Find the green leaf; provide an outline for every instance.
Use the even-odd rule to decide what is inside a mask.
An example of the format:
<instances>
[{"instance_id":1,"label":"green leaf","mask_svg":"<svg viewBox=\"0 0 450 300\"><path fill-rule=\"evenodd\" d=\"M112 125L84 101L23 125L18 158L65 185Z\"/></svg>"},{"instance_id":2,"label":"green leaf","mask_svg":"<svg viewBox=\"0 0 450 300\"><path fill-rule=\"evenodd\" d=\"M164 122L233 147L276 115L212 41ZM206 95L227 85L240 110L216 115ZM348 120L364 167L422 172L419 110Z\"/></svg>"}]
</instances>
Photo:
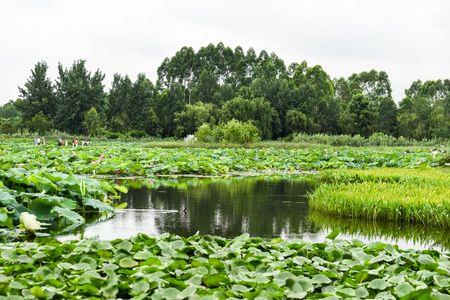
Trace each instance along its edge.
<instances>
[{"instance_id":1,"label":"green leaf","mask_svg":"<svg viewBox=\"0 0 450 300\"><path fill-rule=\"evenodd\" d=\"M403 296L408 294L413 291L414 291L414 287L408 283L404 282L406 283L399 283L394 289L395 293L400 297L404 297Z\"/></svg>"},{"instance_id":2,"label":"green leaf","mask_svg":"<svg viewBox=\"0 0 450 300\"><path fill-rule=\"evenodd\" d=\"M44 299L46 298L46 294L44 290L40 287L39 286L35 286L31 288L30 291L32 295L39 299Z\"/></svg>"},{"instance_id":3,"label":"green leaf","mask_svg":"<svg viewBox=\"0 0 450 300\"><path fill-rule=\"evenodd\" d=\"M0 207L0 227L4 227L13 228L13 221L9 214L8 210L4 207Z\"/></svg>"},{"instance_id":4,"label":"green leaf","mask_svg":"<svg viewBox=\"0 0 450 300\"><path fill-rule=\"evenodd\" d=\"M128 203L127 202L123 202L121 203L120 203L116 205L115 204L115 209L119 210L121 209L125 209L127 207Z\"/></svg>"},{"instance_id":5,"label":"green leaf","mask_svg":"<svg viewBox=\"0 0 450 300\"><path fill-rule=\"evenodd\" d=\"M97 210L100 212L113 212L114 210L114 208L107 204L99 200L92 198L88 197L84 197L83 196L82 201L85 206L88 206Z\"/></svg>"},{"instance_id":6,"label":"green leaf","mask_svg":"<svg viewBox=\"0 0 450 300\"><path fill-rule=\"evenodd\" d=\"M328 239L333 240L337 238L341 232L340 230L334 230L325 237Z\"/></svg>"},{"instance_id":7,"label":"green leaf","mask_svg":"<svg viewBox=\"0 0 450 300\"><path fill-rule=\"evenodd\" d=\"M400 298L402 300L407 300L426 299L431 299L432 288L426 288L424 289L416 290L409 293L405 295Z\"/></svg>"},{"instance_id":8,"label":"green leaf","mask_svg":"<svg viewBox=\"0 0 450 300\"><path fill-rule=\"evenodd\" d=\"M119 243L116 247L118 250L123 250L127 252L131 252L132 248L133 248L133 244L129 241L127 240L123 240L123 241Z\"/></svg>"},{"instance_id":9,"label":"green leaf","mask_svg":"<svg viewBox=\"0 0 450 300\"><path fill-rule=\"evenodd\" d=\"M136 261L129 257L123 257L119 262L119 266L123 268L132 268L138 265L138 263Z\"/></svg>"},{"instance_id":10,"label":"green leaf","mask_svg":"<svg viewBox=\"0 0 450 300\"><path fill-rule=\"evenodd\" d=\"M220 286L224 284L227 284L229 281L227 277L221 274L212 274L214 275L205 276L203 279L203 283L206 287L211 288L219 287Z\"/></svg>"},{"instance_id":11,"label":"green leaf","mask_svg":"<svg viewBox=\"0 0 450 300\"><path fill-rule=\"evenodd\" d=\"M51 210L52 214L53 212L57 214L58 216L66 219L69 223L74 224L83 224L85 221L83 217L77 213L68 209L56 206Z\"/></svg>"},{"instance_id":12,"label":"green leaf","mask_svg":"<svg viewBox=\"0 0 450 300\"><path fill-rule=\"evenodd\" d=\"M379 290L384 290L391 285L385 280L381 279L375 279L370 282L369 281L368 287L372 289Z\"/></svg>"},{"instance_id":13,"label":"green leaf","mask_svg":"<svg viewBox=\"0 0 450 300\"><path fill-rule=\"evenodd\" d=\"M49 196L45 195L40 197L33 200L32 201L29 207L30 211L37 216L38 220L50 220L54 218L54 214L52 211L54 207L60 207L69 210L74 210L77 206L76 202L70 199L64 198L63 197Z\"/></svg>"},{"instance_id":14,"label":"green leaf","mask_svg":"<svg viewBox=\"0 0 450 300\"><path fill-rule=\"evenodd\" d=\"M311 281L316 284L328 284L332 282L328 277L322 274L316 274L318 275L314 275Z\"/></svg>"},{"instance_id":15,"label":"green leaf","mask_svg":"<svg viewBox=\"0 0 450 300\"><path fill-rule=\"evenodd\" d=\"M158 290L158 294L164 299L177 299L179 294L180 294L180 291L175 288L170 287L168 288Z\"/></svg>"},{"instance_id":16,"label":"green leaf","mask_svg":"<svg viewBox=\"0 0 450 300\"><path fill-rule=\"evenodd\" d=\"M134 254L133 258L137 260L145 260L153 256L149 251L139 251L137 252L135 253L137 254Z\"/></svg>"},{"instance_id":17,"label":"green leaf","mask_svg":"<svg viewBox=\"0 0 450 300\"><path fill-rule=\"evenodd\" d=\"M114 189L124 194L128 193L128 189L124 186L118 185L114 185Z\"/></svg>"},{"instance_id":18,"label":"green leaf","mask_svg":"<svg viewBox=\"0 0 450 300\"><path fill-rule=\"evenodd\" d=\"M131 295L135 295L134 296L146 293L150 288L150 286L148 282L144 281L141 280L131 285Z\"/></svg>"}]
</instances>

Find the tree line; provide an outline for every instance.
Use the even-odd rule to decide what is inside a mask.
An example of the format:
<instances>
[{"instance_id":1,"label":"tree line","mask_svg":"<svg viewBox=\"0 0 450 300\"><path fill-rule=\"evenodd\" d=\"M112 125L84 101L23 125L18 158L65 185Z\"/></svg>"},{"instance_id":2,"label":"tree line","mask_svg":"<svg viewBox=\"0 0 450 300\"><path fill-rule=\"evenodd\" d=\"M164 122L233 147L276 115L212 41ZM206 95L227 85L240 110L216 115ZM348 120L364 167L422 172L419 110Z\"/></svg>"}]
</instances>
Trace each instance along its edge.
<instances>
[{"instance_id":1,"label":"tree line","mask_svg":"<svg viewBox=\"0 0 450 300\"><path fill-rule=\"evenodd\" d=\"M202 124L223 124L233 119L244 122L252 122L258 129L263 139L277 139L299 132L311 134L315 133L361 135L366 137L378 132L393 136L418 139L439 138L450 138L450 80L414 81L405 92L405 96L397 105L392 96L391 84L387 72L374 70L353 74L347 78L332 79L320 65L309 66L305 61L288 65L275 54L262 51L258 54L251 48L245 52L241 47L231 48L220 43L216 45L211 44L196 51L191 47L183 47L171 57L166 58L158 68L156 82L152 82L142 73L133 82L128 75L115 74L110 89L106 90L104 84L105 75L99 70L92 72L88 70L84 60L77 60L69 67L58 64L58 77L54 83L47 76L48 66L46 62L38 62L31 71L31 75L19 90L19 98L0 107L0 131L12 132L24 129L41 132L54 129L74 134L100 134L133 132L137 134L161 137L184 137L195 132Z\"/></svg>"}]
</instances>

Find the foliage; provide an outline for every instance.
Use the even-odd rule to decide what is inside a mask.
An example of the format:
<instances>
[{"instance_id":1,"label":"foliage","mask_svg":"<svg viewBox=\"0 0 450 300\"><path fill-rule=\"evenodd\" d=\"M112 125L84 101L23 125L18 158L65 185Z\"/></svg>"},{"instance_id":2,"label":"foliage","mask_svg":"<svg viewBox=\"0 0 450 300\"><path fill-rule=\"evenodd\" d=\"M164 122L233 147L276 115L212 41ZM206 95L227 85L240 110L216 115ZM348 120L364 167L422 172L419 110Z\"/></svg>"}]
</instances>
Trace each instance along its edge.
<instances>
[{"instance_id":1,"label":"foliage","mask_svg":"<svg viewBox=\"0 0 450 300\"><path fill-rule=\"evenodd\" d=\"M419 80L412 83L409 89L405 91L406 97L399 103L399 133L404 136L410 138L421 139L425 137L435 137L448 138L450 135L450 80L446 79L445 80L429 81L423 82Z\"/></svg>"},{"instance_id":2,"label":"foliage","mask_svg":"<svg viewBox=\"0 0 450 300\"><path fill-rule=\"evenodd\" d=\"M195 136L197 140L198 141L206 143L216 143L222 140L223 136L222 128L219 126L211 126L208 124L204 124L199 127L195 133Z\"/></svg>"},{"instance_id":3,"label":"foliage","mask_svg":"<svg viewBox=\"0 0 450 300\"><path fill-rule=\"evenodd\" d=\"M175 132L176 136L181 138L193 133L203 124L214 124L215 120L213 114L214 108L212 104L206 104L202 102L199 102L195 104L188 104L185 109L181 112L175 113L174 124L176 127Z\"/></svg>"},{"instance_id":4,"label":"foliage","mask_svg":"<svg viewBox=\"0 0 450 300\"><path fill-rule=\"evenodd\" d=\"M42 112L47 118L52 119L54 118L57 110L56 103L56 97L54 89L54 85L48 77L47 73L48 69L48 66L46 62L38 62L31 71L31 75L27 80L23 88L19 88L20 94L20 100L16 102L16 105L23 115L24 120L29 120L34 116L40 112Z\"/></svg>"},{"instance_id":5,"label":"foliage","mask_svg":"<svg viewBox=\"0 0 450 300\"><path fill-rule=\"evenodd\" d=\"M446 155L446 150L434 152L426 148L338 148L334 149L317 147L288 149L271 147L255 149L251 148L214 148L200 148L194 144L193 148L186 148L186 142L181 149L179 143L175 144L175 148L160 148L152 144L125 142L115 142L109 141L92 143L88 146L75 148L67 147L57 147L49 141L46 146L34 147L31 142L23 143L10 141L0 143L0 169L7 169L19 165L30 170L47 168L51 170L68 173L83 174L138 175L150 176L156 174L224 174L256 172L273 173L296 172L306 170L339 169L345 168L356 169L382 167L403 167L412 168L422 166L437 166L443 163L443 159Z\"/></svg>"},{"instance_id":6,"label":"foliage","mask_svg":"<svg viewBox=\"0 0 450 300\"><path fill-rule=\"evenodd\" d=\"M449 290L450 258L433 250L415 251L405 251L393 246L377 242L368 244L358 241L329 240L319 243L308 243L301 240L285 241L280 239L266 240L259 238L252 238L245 234L233 239L197 235L187 238L170 235L151 237L141 234L131 239L110 241L87 240L64 242L50 240L32 243L13 243L0 245L0 298L11 299L15 296L33 297L50 299L67 298L75 299L102 298L143 299L149 297L160 299L242 299L276 299L297 298L320 299L326 298L391 299L400 298L409 299L447 299Z\"/></svg>"},{"instance_id":7,"label":"foliage","mask_svg":"<svg viewBox=\"0 0 450 300\"><path fill-rule=\"evenodd\" d=\"M207 124L200 126L195 135L198 141L202 142L211 143L215 143L219 142L223 143L242 144L247 144L256 142L260 140L259 134L259 130L252 123L248 122L241 122L233 119L225 124L221 124L213 127Z\"/></svg>"},{"instance_id":8,"label":"foliage","mask_svg":"<svg viewBox=\"0 0 450 300\"><path fill-rule=\"evenodd\" d=\"M96 136L101 125L101 120L99 116L95 107L93 107L84 113L83 124L87 134L90 136Z\"/></svg>"},{"instance_id":9,"label":"foliage","mask_svg":"<svg viewBox=\"0 0 450 300\"><path fill-rule=\"evenodd\" d=\"M19 132L23 127L22 119L19 117L14 117L16 118L8 119L4 118L0 118L0 133L8 134L10 135Z\"/></svg>"},{"instance_id":10,"label":"foliage","mask_svg":"<svg viewBox=\"0 0 450 300\"><path fill-rule=\"evenodd\" d=\"M103 80L105 75L99 70L92 74L86 68L85 60L74 61L72 67L68 69L59 64L58 69L58 79L56 85L57 105L58 109L54 117L54 123L56 128L62 131L73 133L79 133L83 131L83 121L84 113L93 107L98 111L102 111L105 102Z\"/></svg>"},{"instance_id":11,"label":"foliage","mask_svg":"<svg viewBox=\"0 0 450 300\"><path fill-rule=\"evenodd\" d=\"M450 177L447 171L440 169L429 170L415 169L375 169L371 170L359 171L352 170L336 172L328 172L324 174L325 180L331 183L322 185L310 196L310 207L315 210L343 217L409 222L413 222L444 227L450 227L450 221L448 217L450 210Z\"/></svg>"},{"instance_id":12,"label":"foliage","mask_svg":"<svg viewBox=\"0 0 450 300\"><path fill-rule=\"evenodd\" d=\"M171 57L167 57L158 68L158 80L153 83L142 73L133 82L128 75L115 74L109 91L104 90L104 74L98 70L93 73L88 71L83 60L75 61L70 69L58 66L59 76L55 84L47 77L48 65L44 62L38 62L32 70L31 75L20 90L20 98L7 106L9 111L19 110L26 122L41 111L59 130L76 134L83 132L83 114L93 106L108 130L123 133L130 130L144 130L149 136L168 137L183 137L194 132L203 123L227 122L233 119L245 122L250 121L258 128L262 139L278 139L296 132L370 136L377 131L390 136L420 139L440 138L447 140L450 136L450 79L413 82L398 107L393 98L390 80L386 71L372 70L353 74L346 78L333 79L320 65L310 66L305 61L288 65L274 53L263 50L257 54L252 48L245 51L239 46L233 49L219 43L210 44L195 51L192 47L183 47Z\"/></svg>"},{"instance_id":13,"label":"foliage","mask_svg":"<svg viewBox=\"0 0 450 300\"><path fill-rule=\"evenodd\" d=\"M311 144L321 144L331 146L349 146L353 147L372 146L428 146L439 146L446 145L448 141L440 139L434 139L418 141L419 140L408 139L401 137L397 138L380 132L376 132L366 138L359 135L334 135L318 134L310 135L302 133L294 133L289 140L294 143Z\"/></svg>"},{"instance_id":14,"label":"foliage","mask_svg":"<svg viewBox=\"0 0 450 300\"><path fill-rule=\"evenodd\" d=\"M222 106L222 110L220 114L222 122L228 122L234 119L241 122L252 122L259 130L263 139L270 139L274 130L273 126L277 126L277 120L278 116L276 110L272 107L270 103L263 98L246 99L241 97L237 97L228 101Z\"/></svg>"},{"instance_id":15,"label":"foliage","mask_svg":"<svg viewBox=\"0 0 450 300\"><path fill-rule=\"evenodd\" d=\"M39 223L47 225L54 229L70 230L83 224L86 220L83 216L94 213L103 214L112 214L114 210L110 205L113 197L118 195L116 189L121 189L107 183L81 176L55 172L40 171L36 170L30 171L15 168L0 172L0 227L14 228L19 226L19 219L28 230L26 223L22 220L37 218L37 228Z\"/></svg>"},{"instance_id":16,"label":"foliage","mask_svg":"<svg viewBox=\"0 0 450 300\"><path fill-rule=\"evenodd\" d=\"M258 128L250 122L241 122L233 119L223 125L223 142L233 143L238 144L246 144L256 142L260 140L260 134Z\"/></svg>"},{"instance_id":17,"label":"foliage","mask_svg":"<svg viewBox=\"0 0 450 300\"><path fill-rule=\"evenodd\" d=\"M38 132L40 135L49 131L53 128L51 121L42 113L44 112L40 112L33 116L29 122L29 128L35 132Z\"/></svg>"}]
</instances>

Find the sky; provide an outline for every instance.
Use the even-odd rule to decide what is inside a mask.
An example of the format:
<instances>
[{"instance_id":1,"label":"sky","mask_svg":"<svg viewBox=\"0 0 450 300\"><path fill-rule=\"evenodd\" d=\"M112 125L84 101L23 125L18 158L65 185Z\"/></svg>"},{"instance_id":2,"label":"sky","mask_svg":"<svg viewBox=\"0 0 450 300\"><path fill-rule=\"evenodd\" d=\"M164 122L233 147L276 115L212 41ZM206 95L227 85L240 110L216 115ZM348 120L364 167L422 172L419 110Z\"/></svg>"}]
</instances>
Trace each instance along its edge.
<instances>
[{"instance_id":1,"label":"sky","mask_svg":"<svg viewBox=\"0 0 450 300\"><path fill-rule=\"evenodd\" d=\"M123 0L0 0L0 105L19 96L18 87L23 85L31 73L31 69L37 61L46 61L50 68L49 75L52 80L56 79L58 62L69 67L75 59L85 59L90 70L101 69L106 75L105 84L108 89L114 73L128 74L134 79L138 73L145 73L151 80L156 80L156 70L165 57L170 57L183 46L191 46L197 49L208 44L221 42L233 48L239 45L246 50L251 46L258 52L262 50L275 53L288 64L305 60L311 65L320 64L331 77L347 77L356 72L374 69L386 71L390 77L395 101L401 100L405 91L415 79L430 80L450 77L450 0L373 0L369 1L353 0L318 0L310 1L260 0L256 1L234 0L157 0L153 1Z\"/></svg>"}]
</instances>

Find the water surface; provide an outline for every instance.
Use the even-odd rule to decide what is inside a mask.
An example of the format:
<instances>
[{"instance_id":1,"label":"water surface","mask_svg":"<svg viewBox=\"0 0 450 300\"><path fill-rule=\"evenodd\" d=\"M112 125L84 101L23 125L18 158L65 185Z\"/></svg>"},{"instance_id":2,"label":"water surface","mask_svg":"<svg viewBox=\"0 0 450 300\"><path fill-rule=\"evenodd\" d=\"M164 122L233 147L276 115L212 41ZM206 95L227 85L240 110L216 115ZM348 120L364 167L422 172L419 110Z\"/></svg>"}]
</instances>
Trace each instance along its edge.
<instances>
[{"instance_id":1,"label":"water surface","mask_svg":"<svg viewBox=\"0 0 450 300\"><path fill-rule=\"evenodd\" d=\"M354 220L338 219L309 212L307 193L312 191L318 183L314 178L297 177L289 178L268 178L251 178L209 179L171 180L160 182L149 182L145 185L137 184L121 199L128 204L127 209L118 211L113 218L86 226L82 231L75 235L65 236L61 239L71 239L77 237L92 237L97 236L103 239L127 238L140 233L156 235L168 232L187 237L196 233L217 235L225 237L234 237L247 232L252 236L267 237L300 238L314 242L323 241L330 232L337 229L342 232L341 237L349 239L355 238L366 241L380 241L398 244L404 248L424 248L437 245L449 247L448 233L420 226L400 224L365 222Z\"/></svg>"}]
</instances>

